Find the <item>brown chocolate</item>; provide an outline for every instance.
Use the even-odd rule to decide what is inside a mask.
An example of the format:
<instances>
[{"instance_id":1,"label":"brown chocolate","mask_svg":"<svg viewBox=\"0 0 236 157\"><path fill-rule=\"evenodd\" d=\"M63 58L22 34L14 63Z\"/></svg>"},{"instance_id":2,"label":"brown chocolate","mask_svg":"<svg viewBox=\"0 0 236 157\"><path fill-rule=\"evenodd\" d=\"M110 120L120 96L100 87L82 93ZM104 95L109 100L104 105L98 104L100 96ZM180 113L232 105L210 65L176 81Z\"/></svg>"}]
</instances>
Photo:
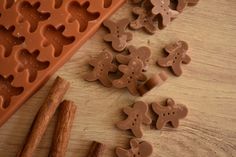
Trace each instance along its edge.
<instances>
[{"instance_id":1,"label":"brown chocolate","mask_svg":"<svg viewBox=\"0 0 236 157\"><path fill-rule=\"evenodd\" d=\"M130 149L126 149L119 147L116 148L116 155L119 157L147 157L151 156L152 152L153 152L153 148L151 144L149 142L145 141L141 141L137 139L132 139L130 140L130 144L131 148Z\"/></svg>"},{"instance_id":2,"label":"brown chocolate","mask_svg":"<svg viewBox=\"0 0 236 157\"><path fill-rule=\"evenodd\" d=\"M137 48L134 46L130 46L128 47L129 55L120 54L116 55L116 59L119 63L124 64L128 64L131 59L138 59L142 61L144 68L145 70L147 66L147 63L149 60L151 56L151 51L148 47L142 46L144 47Z\"/></svg>"},{"instance_id":3,"label":"brown chocolate","mask_svg":"<svg viewBox=\"0 0 236 157\"><path fill-rule=\"evenodd\" d=\"M168 56L164 58L158 59L157 64L162 67L171 67L171 68L173 72L176 76L180 76L182 74L181 63L185 64L189 64L191 60L191 59L187 54L188 48L188 44L184 41L177 41L177 42L169 44L166 48L165 46L165 50L168 54Z\"/></svg>"},{"instance_id":4,"label":"brown chocolate","mask_svg":"<svg viewBox=\"0 0 236 157\"><path fill-rule=\"evenodd\" d=\"M154 75L143 84L140 86L139 86L138 90L141 96L142 96L153 89L154 88L160 86L168 79L168 74L167 76L166 72L162 71L161 73L157 74Z\"/></svg>"},{"instance_id":5,"label":"brown chocolate","mask_svg":"<svg viewBox=\"0 0 236 157\"><path fill-rule=\"evenodd\" d=\"M158 115L158 118L156 124L156 128L158 129L162 129L167 123L171 123L171 125L175 128L177 128L179 125L179 119L182 119L186 117L188 112L188 111L187 107L181 104L175 104L174 100L169 98L166 102L167 105L165 106L163 106L157 103L153 103L152 106L153 111Z\"/></svg>"},{"instance_id":6,"label":"brown chocolate","mask_svg":"<svg viewBox=\"0 0 236 157\"><path fill-rule=\"evenodd\" d=\"M155 20L155 15L152 14L152 13L141 7L134 7L132 11L133 14L138 16L136 20L135 20L130 23L130 27L135 30L141 29L142 28L146 30L146 32L151 33L149 34L153 34L157 31L157 27L156 29L154 18Z\"/></svg>"},{"instance_id":7,"label":"brown chocolate","mask_svg":"<svg viewBox=\"0 0 236 157\"><path fill-rule=\"evenodd\" d=\"M167 26L171 21L171 19L176 18L179 13L177 11L173 10L170 7L169 9L170 1L171 0L150 0L150 1L152 4L153 5L152 12L155 15L161 15L162 19L162 24L163 26Z\"/></svg>"},{"instance_id":8,"label":"brown chocolate","mask_svg":"<svg viewBox=\"0 0 236 157\"><path fill-rule=\"evenodd\" d=\"M98 80L106 87L111 87L112 85L111 81L109 77L109 72L116 72L117 70L117 66L112 63L113 59L113 54L105 50L99 54L98 57L94 58L92 58L89 62L89 64L93 67L94 67L93 71L88 73L84 76L84 79L88 81L94 81Z\"/></svg>"},{"instance_id":9,"label":"brown chocolate","mask_svg":"<svg viewBox=\"0 0 236 157\"><path fill-rule=\"evenodd\" d=\"M94 140L87 156L88 157L102 157L105 149L105 145L101 143L95 141Z\"/></svg>"},{"instance_id":10,"label":"brown chocolate","mask_svg":"<svg viewBox=\"0 0 236 157\"><path fill-rule=\"evenodd\" d=\"M180 12L182 12L185 8L187 5L195 5L200 1L198 0L177 0L178 2L176 10Z\"/></svg>"},{"instance_id":11,"label":"brown chocolate","mask_svg":"<svg viewBox=\"0 0 236 157\"><path fill-rule=\"evenodd\" d=\"M129 91L132 95L137 95L138 93L137 89L138 83L138 81L144 81L146 80L146 76L142 73L143 67L142 61L138 59L133 59L127 64L129 65L121 65L117 68L123 73L123 76L119 79L113 81L112 83L114 87L119 88L125 88L127 87Z\"/></svg>"},{"instance_id":12,"label":"brown chocolate","mask_svg":"<svg viewBox=\"0 0 236 157\"><path fill-rule=\"evenodd\" d=\"M103 22L104 26L108 28L109 30L109 34L107 34L104 36L104 40L107 42L111 42L112 46L113 49L119 52L123 51L126 48L127 44L128 41L132 40L132 36L133 37L131 33L126 31L127 29L128 24L129 26L130 20L127 18L123 19L118 21L119 22L114 22L110 20L107 20Z\"/></svg>"},{"instance_id":13,"label":"brown chocolate","mask_svg":"<svg viewBox=\"0 0 236 157\"><path fill-rule=\"evenodd\" d=\"M0 81L1 86L5 86L7 88L0 88L0 126L32 95L48 80L50 76L68 60L69 60L82 44L94 34L103 22L125 2L125 0L112 0L77 0L73 1L65 0L2 0L0 3L0 74L1 78L6 78L12 76L12 82L8 83L10 81ZM19 87L20 89L16 93L10 89L13 87ZM9 93L5 95L5 91L9 91ZM6 102L10 102L6 106Z\"/></svg>"},{"instance_id":14,"label":"brown chocolate","mask_svg":"<svg viewBox=\"0 0 236 157\"><path fill-rule=\"evenodd\" d=\"M129 107L125 107L123 110L123 111L128 117L124 120L117 123L116 125L119 129L124 130L131 130L135 137L141 138L143 136L143 132L141 126L143 124L151 124L151 120L149 116L147 115L148 111L148 104L145 103L141 101L137 101L133 106L133 108Z\"/></svg>"}]
</instances>

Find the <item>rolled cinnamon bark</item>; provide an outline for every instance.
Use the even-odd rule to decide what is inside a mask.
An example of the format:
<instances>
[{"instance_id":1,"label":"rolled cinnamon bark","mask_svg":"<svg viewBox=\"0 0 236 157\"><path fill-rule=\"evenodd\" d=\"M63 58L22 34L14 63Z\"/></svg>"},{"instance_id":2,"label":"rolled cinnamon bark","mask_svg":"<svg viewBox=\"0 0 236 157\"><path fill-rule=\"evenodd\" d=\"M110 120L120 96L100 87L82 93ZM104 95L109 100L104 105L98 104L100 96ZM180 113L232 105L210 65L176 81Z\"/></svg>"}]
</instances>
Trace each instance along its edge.
<instances>
[{"instance_id":1,"label":"rolled cinnamon bark","mask_svg":"<svg viewBox=\"0 0 236 157\"><path fill-rule=\"evenodd\" d=\"M29 132L24 145L23 147L17 156L20 157L33 157L33 154L40 142L47 128L50 121L63 98L63 97L69 88L70 84L65 80L59 77L57 77L51 89L50 90L48 95L45 101L39 110L32 125L31 129Z\"/></svg>"},{"instance_id":2,"label":"rolled cinnamon bark","mask_svg":"<svg viewBox=\"0 0 236 157\"><path fill-rule=\"evenodd\" d=\"M49 155L49 157L65 157L66 152L68 145L70 137L72 126L76 112L77 107L76 106L74 103L75 102L64 100L60 105L59 110L58 119L56 127L54 134L53 140L51 148Z\"/></svg>"},{"instance_id":3,"label":"rolled cinnamon bark","mask_svg":"<svg viewBox=\"0 0 236 157\"><path fill-rule=\"evenodd\" d=\"M101 143L94 141L93 141L92 145L88 154L87 157L102 157L103 153L105 149L105 145Z\"/></svg>"}]
</instances>

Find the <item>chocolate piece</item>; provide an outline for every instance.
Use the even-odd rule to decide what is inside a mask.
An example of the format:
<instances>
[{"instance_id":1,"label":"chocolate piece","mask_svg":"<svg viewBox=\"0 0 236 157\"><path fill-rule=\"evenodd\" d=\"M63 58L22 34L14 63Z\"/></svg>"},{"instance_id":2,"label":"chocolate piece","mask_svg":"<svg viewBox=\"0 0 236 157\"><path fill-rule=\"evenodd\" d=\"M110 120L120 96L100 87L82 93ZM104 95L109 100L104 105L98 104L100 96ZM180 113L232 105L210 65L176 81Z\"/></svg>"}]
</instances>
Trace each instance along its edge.
<instances>
[{"instance_id":1,"label":"chocolate piece","mask_svg":"<svg viewBox=\"0 0 236 157\"><path fill-rule=\"evenodd\" d=\"M138 59L142 61L144 68L145 70L147 66L147 63L149 60L151 56L151 50L147 47L143 47L137 48L133 46L130 46L128 47L129 55L125 55L121 54L116 55L116 59L119 63L124 64L128 64L131 59Z\"/></svg>"},{"instance_id":2,"label":"chocolate piece","mask_svg":"<svg viewBox=\"0 0 236 157\"><path fill-rule=\"evenodd\" d=\"M132 12L133 14L138 16L136 20L135 20L130 23L130 27L135 30L137 30L143 28L148 32L148 33L153 34L157 31L157 29L155 25L154 18L155 20L155 15L154 15L151 13L147 11L143 8L139 7L134 7L136 8L133 8Z\"/></svg>"},{"instance_id":3,"label":"chocolate piece","mask_svg":"<svg viewBox=\"0 0 236 157\"><path fill-rule=\"evenodd\" d=\"M131 148L130 149L126 149L119 147L116 148L116 153L118 157L147 157L151 156L152 152L153 152L153 148L151 144L148 142L144 141L140 141L137 139L132 139L130 140L130 144Z\"/></svg>"},{"instance_id":4,"label":"chocolate piece","mask_svg":"<svg viewBox=\"0 0 236 157\"><path fill-rule=\"evenodd\" d=\"M144 81L146 80L146 76L142 73L143 65L141 61L142 60L136 59L131 59L127 67L127 65L121 65L117 68L123 73L123 76L119 79L113 81L112 83L114 87L119 88L123 88L127 87L129 91L132 95L137 95L138 93L137 89L138 81Z\"/></svg>"},{"instance_id":5,"label":"chocolate piece","mask_svg":"<svg viewBox=\"0 0 236 157\"><path fill-rule=\"evenodd\" d=\"M105 149L105 145L101 143L95 141L94 140L87 156L88 157L102 157L103 153Z\"/></svg>"},{"instance_id":6,"label":"chocolate piece","mask_svg":"<svg viewBox=\"0 0 236 157\"><path fill-rule=\"evenodd\" d=\"M198 0L177 0L178 2L177 9L176 7L177 11L182 12L185 8L187 5L195 5L200 1Z\"/></svg>"},{"instance_id":7,"label":"chocolate piece","mask_svg":"<svg viewBox=\"0 0 236 157\"><path fill-rule=\"evenodd\" d=\"M84 79L88 81L94 81L98 80L106 87L111 87L112 85L111 81L108 75L109 75L109 72L116 72L117 70L117 66L113 64L112 63L113 59L113 55L109 52L105 50L99 54L98 57L94 58L92 58L89 62L90 65L94 67L93 71L88 73L84 76Z\"/></svg>"},{"instance_id":8,"label":"chocolate piece","mask_svg":"<svg viewBox=\"0 0 236 157\"><path fill-rule=\"evenodd\" d=\"M176 18L179 13L176 11L169 8L170 2L170 0L150 0L153 6L152 11L153 14L156 15L161 15L162 19L162 24L163 26L167 26L171 21L171 19Z\"/></svg>"},{"instance_id":9,"label":"chocolate piece","mask_svg":"<svg viewBox=\"0 0 236 157\"><path fill-rule=\"evenodd\" d=\"M121 20L120 20L116 23L110 20L107 20L103 22L104 26L108 28L110 33L105 35L104 38L105 41L107 42L111 42L112 46L113 49L119 52L122 51L126 48L127 44L128 41L132 40L132 34L130 32L126 32L127 26L128 26L130 22L128 18L126 18Z\"/></svg>"},{"instance_id":10,"label":"chocolate piece","mask_svg":"<svg viewBox=\"0 0 236 157\"><path fill-rule=\"evenodd\" d=\"M188 48L188 44L184 41L177 41L177 42L170 44L165 48L165 50L168 54L168 56L164 58L158 59L157 64L162 67L171 67L171 68L173 72L176 76L180 76L182 74L181 63L185 64L189 64L191 60L191 59L187 54Z\"/></svg>"},{"instance_id":11,"label":"chocolate piece","mask_svg":"<svg viewBox=\"0 0 236 157\"><path fill-rule=\"evenodd\" d=\"M97 30L105 19L106 19L120 7L126 0L97 0L77 0L73 1L67 0L2 0L0 3L0 77L5 77L12 75L13 79L9 86L5 81L4 83L5 89L1 88L0 89L0 126L32 95L49 79L52 74L71 58L74 53L88 40ZM7 100L5 94L1 94L12 89L10 87L19 87L25 89L14 95L14 93L7 94L10 98L10 104L4 105ZM25 50L25 54L21 52Z\"/></svg>"},{"instance_id":12,"label":"chocolate piece","mask_svg":"<svg viewBox=\"0 0 236 157\"><path fill-rule=\"evenodd\" d=\"M141 138L143 136L143 132L141 128L141 124L151 124L151 118L147 115L148 111L148 104L145 103L141 101L137 101L133 106L133 108L129 107L125 107L123 110L124 113L127 114L128 117L124 120L117 123L116 125L119 129L124 130L131 130L135 137Z\"/></svg>"},{"instance_id":13,"label":"chocolate piece","mask_svg":"<svg viewBox=\"0 0 236 157\"><path fill-rule=\"evenodd\" d=\"M156 74L153 76L143 84L140 86L139 86L138 90L141 96L142 96L153 89L155 87L161 86L168 78L168 74L167 76L166 72L162 71L161 73L157 74Z\"/></svg>"},{"instance_id":14,"label":"chocolate piece","mask_svg":"<svg viewBox=\"0 0 236 157\"><path fill-rule=\"evenodd\" d=\"M169 121L173 127L176 128L179 126L179 119L182 119L186 117L188 112L188 111L187 107L181 104L175 104L174 100L172 99L167 99L167 106L163 106L157 103L153 103L152 106L153 111L158 115L158 119L156 123L156 128L158 129L162 129Z\"/></svg>"}]
</instances>

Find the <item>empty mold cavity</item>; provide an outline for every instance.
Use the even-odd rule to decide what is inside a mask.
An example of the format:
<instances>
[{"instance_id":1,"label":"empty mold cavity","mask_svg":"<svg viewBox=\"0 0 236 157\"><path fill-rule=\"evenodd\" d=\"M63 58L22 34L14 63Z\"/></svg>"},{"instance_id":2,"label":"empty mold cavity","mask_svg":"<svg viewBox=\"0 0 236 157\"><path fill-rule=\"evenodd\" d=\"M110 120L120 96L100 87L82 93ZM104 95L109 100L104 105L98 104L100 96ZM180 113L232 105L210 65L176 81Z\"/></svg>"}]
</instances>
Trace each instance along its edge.
<instances>
[{"instance_id":1,"label":"empty mold cavity","mask_svg":"<svg viewBox=\"0 0 236 157\"><path fill-rule=\"evenodd\" d=\"M104 8L109 8L112 4L112 0L104 0Z\"/></svg>"},{"instance_id":2,"label":"empty mold cavity","mask_svg":"<svg viewBox=\"0 0 236 157\"><path fill-rule=\"evenodd\" d=\"M68 37L64 36L63 33L65 29L65 25L64 27L63 25L57 28L51 25L49 25L44 28L44 32L43 32L45 39L43 42L43 46L45 47L49 47L47 46L52 45L54 48L54 55L55 57L59 57L61 54L65 45L68 45L73 43L75 39L76 38L72 36Z\"/></svg>"},{"instance_id":3,"label":"empty mold cavity","mask_svg":"<svg viewBox=\"0 0 236 157\"><path fill-rule=\"evenodd\" d=\"M40 53L38 50L33 51L35 52L30 53L28 50L24 49L20 51L18 55L19 63L18 72L23 72L21 71L27 70L29 74L29 82L34 82L36 80L38 71L41 71L49 67L49 62L48 61L42 62L38 60L37 59Z\"/></svg>"},{"instance_id":4,"label":"empty mold cavity","mask_svg":"<svg viewBox=\"0 0 236 157\"><path fill-rule=\"evenodd\" d=\"M14 77L12 75L6 78L1 75L0 76L0 101L2 101L4 102L0 102L1 105L2 103L2 108L6 109L7 108L8 108L11 102L11 97L14 96L20 95L23 92L24 88L22 87L15 87L11 85L11 84L14 79Z\"/></svg>"},{"instance_id":5,"label":"empty mold cavity","mask_svg":"<svg viewBox=\"0 0 236 157\"><path fill-rule=\"evenodd\" d=\"M7 9L11 8L15 1L16 0L5 0L5 8Z\"/></svg>"},{"instance_id":6,"label":"empty mold cavity","mask_svg":"<svg viewBox=\"0 0 236 157\"><path fill-rule=\"evenodd\" d=\"M87 28L89 20L90 21L96 20L100 15L98 12L94 13L87 12L89 11L87 10L90 4L89 2L86 2L82 5L81 5L76 1L72 1L69 5L68 11L70 12L71 16L69 20L70 23L74 22L76 20L78 21L80 25L80 29L79 30L80 32L84 32Z\"/></svg>"},{"instance_id":7,"label":"empty mold cavity","mask_svg":"<svg viewBox=\"0 0 236 157\"><path fill-rule=\"evenodd\" d=\"M50 17L50 13L43 13L38 11L38 9L40 6L40 2L36 2L36 3L32 5L28 2L25 1L21 3L19 7L19 11L22 17L20 17L19 22L21 23L25 21L28 21L30 25L30 32L34 32L37 28L38 27L38 23L41 21L45 21L46 20Z\"/></svg>"},{"instance_id":8,"label":"empty mold cavity","mask_svg":"<svg viewBox=\"0 0 236 157\"><path fill-rule=\"evenodd\" d=\"M10 56L10 55L12 51L13 46L19 45L23 43L25 40L25 38L23 37L19 37L13 36L13 33L15 29L15 26L12 26L8 28L8 29L1 25L0 26L0 45L3 45L4 49L4 56L6 57Z\"/></svg>"},{"instance_id":9,"label":"empty mold cavity","mask_svg":"<svg viewBox=\"0 0 236 157\"><path fill-rule=\"evenodd\" d=\"M56 9L60 8L63 2L63 0L54 0L54 4L55 2L54 7Z\"/></svg>"}]
</instances>

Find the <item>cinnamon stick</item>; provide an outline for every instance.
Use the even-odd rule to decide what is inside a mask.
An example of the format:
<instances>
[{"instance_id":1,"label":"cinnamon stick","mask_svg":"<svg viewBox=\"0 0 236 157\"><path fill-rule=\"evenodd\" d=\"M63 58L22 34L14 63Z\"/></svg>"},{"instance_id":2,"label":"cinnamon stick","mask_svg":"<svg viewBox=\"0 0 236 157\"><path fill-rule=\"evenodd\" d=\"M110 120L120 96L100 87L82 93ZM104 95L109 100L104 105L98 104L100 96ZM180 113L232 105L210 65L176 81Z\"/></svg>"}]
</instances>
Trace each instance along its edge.
<instances>
[{"instance_id":1,"label":"cinnamon stick","mask_svg":"<svg viewBox=\"0 0 236 157\"><path fill-rule=\"evenodd\" d=\"M31 129L27 137L24 145L21 151L19 152L18 157L33 157L33 154L40 142L47 128L49 123L55 112L62 100L66 92L69 88L70 84L65 80L59 77L57 77L51 89L50 90L48 95L45 101L39 110L32 125Z\"/></svg>"},{"instance_id":2,"label":"cinnamon stick","mask_svg":"<svg viewBox=\"0 0 236 157\"><path fill-rule=\"evenodd\" d=\"M73 123L77 107L76 106L74 103L75 102L64 100L60 105L59 110L58 119L56 127L54 134L53 140L50 153L49 152L49 157L65 157L66 152L68 145L70 137L70 133L72 128L72 123Z\"/></svg>"},{"instance_id":3,"label":"cinnamon stick","mask_svg":"<svg viewBox=\"0 0 236 157\"><path fill-rule=\"evenodd\" d=\"M94 141L93 141L92 145L88 154L87 157L102 157L103 153L105 149L105 145L101 143Z\"/></svg>"}]
</instances>

